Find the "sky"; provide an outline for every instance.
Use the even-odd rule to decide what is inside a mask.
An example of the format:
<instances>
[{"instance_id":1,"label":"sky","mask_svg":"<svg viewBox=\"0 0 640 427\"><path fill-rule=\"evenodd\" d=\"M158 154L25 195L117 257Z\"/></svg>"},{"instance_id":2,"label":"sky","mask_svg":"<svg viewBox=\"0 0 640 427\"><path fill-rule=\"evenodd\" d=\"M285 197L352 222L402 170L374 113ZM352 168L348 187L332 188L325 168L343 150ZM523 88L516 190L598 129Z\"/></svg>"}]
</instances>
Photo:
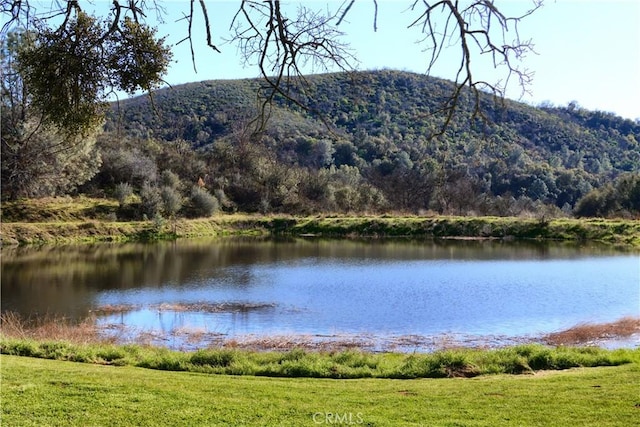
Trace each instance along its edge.
<instances>
[{"instance_id":1,"label":"sky","mask_svg":"<svg viewBox=\"0 0 640 427\"><path fill-rule=\"evenodd\" d=\"M531 39L536 53L525 57L519 66L534 72L533 82L523 96L519 87L508 87L507 97L534 105L545 103L562 106L574 101L584 108L609 112L631 119L640 119L640 0L545 0L543 7L519 23L520 39ZM429 55L417 41L422 37L418 32L406 29L416 16L408 9L415 0L378 0L377 32L373 30L373 0L357 0L339 29L345 32L344 41L349 43L359 62L357 68L361 70L390 69L426 73ZM235 45L226 43L232 19L240 4L239 0L206 0L213 31L213 41L222 52L213 52L204 42L203 23L200 17L194 23L197 38L194 44L197 74L194 69L188 44L184 43L174 46L174 61L165 80L171 85L213 79L230 79L258 77L257 68L244 65ZM174 45L186 35L186 22L178 20L189 7L188 0L160 1L165 10L164 24L158 24L158 35L165 36L168 45ZM453 80L459 63L459 48L455 46L448 49L430 75ZM474 60L474 65L480 65L473 78L496 83L506 78L505 70L486 66L479 60ZM531 8L532 0L495 0L495 5L506 14L519 15ZM299 3L324 10L335 10L346 2L342 0L283 1L283 5L294 7ZM102 0L93 0L97 8L108 8L112 2Z\"/></svg>"}]
</instances>

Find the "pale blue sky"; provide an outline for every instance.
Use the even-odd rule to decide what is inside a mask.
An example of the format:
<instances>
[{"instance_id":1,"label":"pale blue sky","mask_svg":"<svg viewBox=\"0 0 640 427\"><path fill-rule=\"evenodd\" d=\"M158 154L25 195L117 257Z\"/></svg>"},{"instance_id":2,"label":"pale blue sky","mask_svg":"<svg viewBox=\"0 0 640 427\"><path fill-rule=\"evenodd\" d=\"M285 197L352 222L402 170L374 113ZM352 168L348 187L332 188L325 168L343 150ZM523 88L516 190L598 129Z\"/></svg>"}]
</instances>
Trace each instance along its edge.
<instances>
[{"instance_id":1,"label":"pale blue sky","mask_svg":"<svg viewBox=\"0 0 640 427\"><path fill-rule=\"evenodd\" d=\"M521 98L520 90L510 90L506 97L522 100L534 105L547 101L557 105L565 105L574 100L587 109L608 111L632 119L640 118L640 0L545 0L544 7L521 22L520 38L533 40L537 54L528 56L521 65L535 73L533 83L529 88L530 93ZM379 0L378 32L373 32L373 0L357 0L346 20L339 28L348 33L344 41L349 42L360 62L358 68L364 70L387 68L425 73L429 55L415 42L421 37L417 32L406 29L415 15L406 10L415 0ZM257 69L243 67L235 46L224 43L233 16L239 5L239 0L206 0L213 28L214 43L223 51L218 54L210 50L203 41L195 43L197 74L193 71L190 52L186 42L174 48L174 64L165 80L172 85L200 80L257 77ZM188 10L188 1L184 0L162 1L166 11L165 24L159 25L158 34L167 35L168 44L175 44L186 35L186 22L173 22ZM459 63L458 48L453 46L443 57L442 63L431 72L434 76L453 79ZM530 8L531 0L495 0L495 4L502 10L517 14ZM495 83L505 77L504 70L483 67L474 75L475 79ZM341 0L305 0L305 5L334 10L345 2ZM110 5L110 1L94 0L94 4L104 12ZM282 0L283 4L295 5L301 2ZM202 28L202 20L194 22L194 28ZM42 4L49 5L52 0L42 0Z\"/></svg>"}]
</instances>

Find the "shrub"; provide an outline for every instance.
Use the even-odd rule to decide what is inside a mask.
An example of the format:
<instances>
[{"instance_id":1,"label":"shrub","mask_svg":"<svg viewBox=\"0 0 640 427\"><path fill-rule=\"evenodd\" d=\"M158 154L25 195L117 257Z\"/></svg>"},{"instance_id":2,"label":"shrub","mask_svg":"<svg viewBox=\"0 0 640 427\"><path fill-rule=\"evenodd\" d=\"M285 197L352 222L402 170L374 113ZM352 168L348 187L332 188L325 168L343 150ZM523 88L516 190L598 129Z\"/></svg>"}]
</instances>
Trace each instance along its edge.
<instances>
[{"instance_id":1,"label":"shrub","mask_svg":"<svg viewBox=\"0 0 640 427\"><path fill-rule=\"evenodd\" d=\"M176 189L172 187L168 186L163 186L160 192L160 197L162 201L162 208L165 215L170 216L174 215L181 209L182 205L182 198Z\"/></svg>"},{"instance_id":2,"label":"shrub","mask_svg":"<svg viewBox=\"0 0 640 427\"><path fill-rule=\"evenodd\" d=\"M122 182L116 185L114 193L115 197L118 201L118 202L121 207L125 204L127 199L133 194L133 188L128 182Z\"/></svg>"},{"instance_id":3,"label":"shrub","mask_svg":"<svg viewBox=\"0 0 640 427\"><path fill-rule=\"evenodd\" d=\"M144 183L140 191L140 195L141 203L142 214L148 218L152 218L156 216L160 212L162 204L162 200L159 192L157 188L152 186L148 183Z\"/></svg>"},{"instance_id":4,"label":"shrub","mask_svg":"<svg viewBox=\"0 0 640 427\"><path fill-rule=\"evenodd\" d=\"M198 187L193 187L191 194L190 201L192 215L196 217L207 217L211 215L219 209L219 201L205 189Z\"/></svg>"},{"instance_id":5,"label":"shrub","mask_svg":"<svg viewBox=\"0 0 640 427\"><path fill-rule=\"evenodd\" d=\"M160 184L164 187L168 187L175 190L179 188L180 184L180 179L178 175L169 170L164 170L160 176Z\"/></svg>"}]
</instances>

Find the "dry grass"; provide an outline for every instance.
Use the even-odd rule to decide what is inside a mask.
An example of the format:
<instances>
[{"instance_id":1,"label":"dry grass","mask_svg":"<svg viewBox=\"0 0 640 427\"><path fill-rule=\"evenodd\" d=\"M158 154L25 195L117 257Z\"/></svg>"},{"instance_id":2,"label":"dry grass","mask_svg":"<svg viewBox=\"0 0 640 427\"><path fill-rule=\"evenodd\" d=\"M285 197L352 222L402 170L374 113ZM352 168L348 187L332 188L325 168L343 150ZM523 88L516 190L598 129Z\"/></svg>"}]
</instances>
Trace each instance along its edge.
<instances>
[{"instance_id":1,"label":"dry grass","mask_svg":"<svg viewBox=\"0 0 640 427\"><path fill-rule=\"evenodd\" d=\"M629 337L635 334L640 334L640 318L636 317L626 317L614 322L597 324L591 323L580 324L566 330L548 334L542 337L542 341L547 344L556 346L563 345L577 345L590 344L599 340Z\"/></svg>"},{"instance_id":2,"label":"dry grass","mask_svg":"<svg viewBox=\"0 0 640 427\"><path fill-rule=\"evenodd\" d=\"M116 342L115 338L106 338L101 335L99 329L96 325L94 319L90 318L78 323L71 322L67 319L50 317L36 320L26 319L13 312L6 312L0 315L0 332L3 336L24 339L33 339L39 341L51 340L55 341L62 340L80 344L94 343L99 342Z\"/></svg>"},{"instance_id":3,"label":"dry grass","mask_svg":"<svg viewBox=\"0 0 640 427\"><path fill-rule=\"evenodd\" d=\"M196 327L183 326L173 330L171 335L175 337L182 338L187 345L197 347L204 342L210 343L213 345L221 345L225 339L225 334L217 332L212 332L205 329Z\"/></svg>"},{"instance_id":4,"label":"dry grass","mask_svg":"<svg viewBox=\"0 0 640 427\"><path fill-rule=\"evenodd\" d=\"M216 313L236 312L239 313L253 311L273 309L277 305L270 303L249 303L235 302L213 303L195 302L197 303L163 303L146 306L147 308L161 312L193 312ZM139 310L145 307L133 304L115 304L117 305L106 304L95 308L91 310L92 315L101 316L126 313Z\"/></svg>"}]
</instances>

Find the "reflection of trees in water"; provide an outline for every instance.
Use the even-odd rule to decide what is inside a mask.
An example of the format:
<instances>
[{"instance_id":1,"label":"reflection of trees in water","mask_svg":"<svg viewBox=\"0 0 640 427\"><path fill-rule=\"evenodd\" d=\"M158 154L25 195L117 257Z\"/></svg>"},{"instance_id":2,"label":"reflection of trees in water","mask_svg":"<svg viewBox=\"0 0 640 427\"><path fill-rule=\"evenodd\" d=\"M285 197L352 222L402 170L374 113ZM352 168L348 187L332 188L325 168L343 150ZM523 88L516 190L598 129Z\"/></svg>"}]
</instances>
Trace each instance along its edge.
<instances>
[{"instance_id":1,"label":"reflection of trees in water","mask_svg":"<svg viewBox=\"0 0 640 427\"><path fill-rule=\"evenodd\" d=\"M33 314L65 315L75 318L86 316L98 292L142 288L209 286L216 282L225 287L250 286L256 281L256 267L277 263L312 262L327 259L334 261L359 259L402 260L437 259L482 259L565 258L602 253L611 253L611 249L583 249L573 245L479 241L424 241L396 239L390 240L352 240L292 239L278 241L249 239L222 239L218 240L193 240L152 244L111 244L68 246L52 246L37 248L2 248L2 310L14 310L26 315Z\"/></svg>"},{"instance_id":2,"label":"reflection of trees in water","mask_svg":"<svg viewBox=\"0 0 640 427\"><path fill-rule=\"evenodd\" d=\"M76 318L86 316L96 293L101 291L181 285L195 281L212 280L221 280L228 284L236 282L246 285L251 281L250 271L227 270L226 267L234 263L233 254L213 245L203 249L185 247L175 244L158 244L154 245L110 245L63 247L47 247L36 250L20 248L2 251L2 310L16 310L25 315L64 315Z\"/></svg>"}]
</instances>

